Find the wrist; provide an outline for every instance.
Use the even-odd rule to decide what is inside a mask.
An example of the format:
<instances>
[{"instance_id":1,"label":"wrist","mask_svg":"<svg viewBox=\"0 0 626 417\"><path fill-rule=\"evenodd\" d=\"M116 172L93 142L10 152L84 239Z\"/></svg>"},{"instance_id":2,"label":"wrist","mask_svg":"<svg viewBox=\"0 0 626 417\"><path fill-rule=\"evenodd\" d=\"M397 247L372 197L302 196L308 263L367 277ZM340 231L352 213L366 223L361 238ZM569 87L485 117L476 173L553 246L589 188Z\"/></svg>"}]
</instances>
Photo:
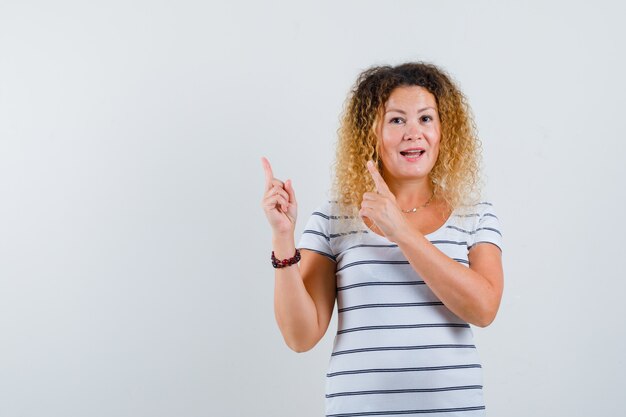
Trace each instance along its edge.
<instances>
[{"instance_id":1,"label":"wrist","mask_svg":"<svg viewBox=\"0 0 626 417\"><path fill-rule=\"evenodd\" d=\"M272 247L276 258L282 259L289 258L293 256L295 251L295 244L293 234L279 235L275 234L272 239Z\"/></svg>"},{"instance_id":2,"label":"wrist","mask_svg":"<svg viewBox=\"0 0 626 417\"><path fill-rule=\"evenodd\" d=\"M291 227L287 228L272 228L272 240L274 241L293 240L293 239L295 232L295 228Z\"/></svg>"},{"instance_id":3,"label":"wrist","mask_svg":"<svg viewBox=\"0 0 626 417\"><path fill-rule=\"evenodd\" d=\"M422 236L421 232L416 228L410 224L407 224L406 227L400 228L397 233L395 237L394 242L400 246L407 244L415 240L417 237Z\"/></svg>"},{"instance_id":4,"label":"wrist","mask_svg":"<svg viewBox=\"0 0 626 417\"><path fill-rule=\"evenodd\" d=\"M285 268L298 263L300 261L301 257L300 251L296 248L292 258L279 259L276 257L274 252L272 252L271 257L272 266L276 269Z\"/></svg>"}]
</instances>

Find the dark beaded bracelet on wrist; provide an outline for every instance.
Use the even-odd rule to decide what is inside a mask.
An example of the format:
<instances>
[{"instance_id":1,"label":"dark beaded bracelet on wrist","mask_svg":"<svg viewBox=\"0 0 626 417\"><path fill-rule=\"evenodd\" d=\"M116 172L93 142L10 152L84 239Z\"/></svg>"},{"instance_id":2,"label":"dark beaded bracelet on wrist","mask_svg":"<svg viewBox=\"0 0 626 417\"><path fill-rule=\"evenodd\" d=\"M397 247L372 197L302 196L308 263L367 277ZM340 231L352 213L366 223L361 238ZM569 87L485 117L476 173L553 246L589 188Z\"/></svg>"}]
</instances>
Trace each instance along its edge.
<instances>
[{"instance_id":1,"label":"dark beaded bracelet on wrist","mask_svg":"<svg viewBox=\"0 0 626 417\"><path fill-rule=\"evenodd\" d=\"M299 262L301 258L300 252L297 248L295 251L295 255L291 258L280 260L275 257L274 251L272 251L271 258L272 266L275 268L283 268L289 266L290 266Z\"/></svg>"}]
</instances>

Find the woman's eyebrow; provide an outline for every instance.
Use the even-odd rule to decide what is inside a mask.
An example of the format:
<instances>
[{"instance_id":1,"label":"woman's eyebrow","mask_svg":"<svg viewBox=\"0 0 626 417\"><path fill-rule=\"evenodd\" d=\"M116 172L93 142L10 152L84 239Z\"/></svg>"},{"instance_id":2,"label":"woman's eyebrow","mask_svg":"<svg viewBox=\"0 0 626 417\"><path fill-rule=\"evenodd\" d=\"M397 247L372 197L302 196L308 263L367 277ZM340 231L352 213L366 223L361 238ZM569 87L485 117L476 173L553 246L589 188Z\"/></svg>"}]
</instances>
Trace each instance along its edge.
<instances>
[{"instance_id":1,"label":"woman's eyebrow","mask_svg":"<svg viewBox=\"0 0 626 417\"><path fill-rule=\"evenodd\" d=\"M385 113L396 112L403 114L406 114L406 112L400 109L390 108L391 109L387 109ZM418 110L417 113L420 113L424 111L429 109L436 110L434 107L430 106L426 107L425 107Z\"/></svg>"}]
</instances>

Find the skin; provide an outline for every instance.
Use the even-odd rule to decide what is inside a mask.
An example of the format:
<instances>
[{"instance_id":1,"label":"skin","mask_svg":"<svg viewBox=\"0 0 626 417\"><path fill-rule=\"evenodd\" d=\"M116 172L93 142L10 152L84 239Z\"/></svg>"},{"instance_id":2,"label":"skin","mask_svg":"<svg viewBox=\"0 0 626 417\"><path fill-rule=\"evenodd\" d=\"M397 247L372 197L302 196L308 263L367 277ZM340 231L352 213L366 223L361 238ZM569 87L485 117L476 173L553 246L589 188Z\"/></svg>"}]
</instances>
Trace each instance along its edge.
<instances>
[{"instance_id":1,"label":"skin","mask_svg":"<svg viewBox=\"0 0 626 417\"><path fill-rule=\"evenodd\" d=\"M474 244L468 255L470 266L466 267L451 259L428 241L424 236L442 227L452 210L443 202L435 200L415 213L403 213L402 209L420 207L432 196L432 188L428 176L437 160L441 135L441 127L435 97L421 86L397 87L391 94L385 106L377 131L381 146L382 176L371 161L366 164L376 186L376 193L364 193L360 212L364 223L374 232L397 244L414 269L448 309L467 322L484 328L494 320L500 304L503 288L501 253L497 246L487 243ZM275 270L275 314L278 325L288 346L298 352L309 350L323 337L329 325L335 301L335 264L326 257L307 250L301 250L301 264ZM297 203L291 181L282 182L274 177L269 161L263 157L262 161L265 173L265 190L262 206L272 229L274 253L278 259L291 258L295 253L294 232L297 213ZM399 152L416 146L427 151L416 161L407 161Z\"/></svg>"},{"instance_id":2,"label":"skin","mask_svg":"<svg viewBox=\"0 0 626 417\"><path fill-rule=\"evenodd\" d=\"M416 213L403 213L401 207L411 208L420 206L433 194L428 175L436 162L439 150L441 126L435 97L424 88L416 86L398 88L393 91L385 106L385 113L378 131L382 149L383 175L379 173L371 161L367 165L376 186L377 193L364 193L360 214L369 228L397 244L414 269L448 309L467 322L482 327L489 325L495 318L500 305L503 289L503 274L500 248L488 243L477 244L470 249L468 256L470 267L466 267L449 258L428 241L423 235L433 232L443 225L451 211L443 202L437 201ZM408 162L399 152L414 147L424 148L427 152L416 162Z\"/></svg>"},{"instance_id":3,"label":"skin","mask_svg":"<svg viewBox=\"0 0 626 417\"><path fill-rule=\"evenodd\" d=\"M277 323L287 345L296 352L303 352L311 349L324 335L330 322L335 301L335 264L327 258L314 252L302 249L300 263L286 268L275 269L274 308ZM266 158L261 158L265 174L265 193L261 204L272 229L272 242L275 255L278 259L285 259L294 256L295 250L294 232L297 212L297 202L291 181L282 182L274 177L270 163Z\"/></svg>"},{"instance_id":4,"label":"skin","mask_svg":"<svg viewBox=\"0 0 626 417\"><path fill-rule=\"evenodd\" d=\"M427 90L418 86L396 88L391 94L384 108L378 124L377 135L380 141L380 157L383 166L382 175L392 190L398 206L407 209L424 205L430 199L433 190L428 175L436 163L439 152L441 129L435 97ZM431 202L428 207L408 216L408 221L426 234L435 230L446 221L449 210L436 202ZM426 151L417 161L408 161L400 152L412 148L420 148ZM394 238L376 227L366 215L366 211L369 207L367 203L362 208L361 213L367 225L378 233L392 239ZM365 193L362 199L366 202L378 199L376 193Z\"/></svg>"}]
</instances>

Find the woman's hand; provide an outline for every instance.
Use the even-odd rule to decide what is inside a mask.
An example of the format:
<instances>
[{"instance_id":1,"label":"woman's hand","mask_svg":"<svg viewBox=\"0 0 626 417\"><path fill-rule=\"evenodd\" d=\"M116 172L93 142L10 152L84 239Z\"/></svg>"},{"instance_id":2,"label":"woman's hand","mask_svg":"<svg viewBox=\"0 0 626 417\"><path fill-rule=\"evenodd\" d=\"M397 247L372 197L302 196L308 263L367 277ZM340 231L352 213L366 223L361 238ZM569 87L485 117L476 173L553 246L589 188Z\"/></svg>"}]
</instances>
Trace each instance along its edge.
<instances>
[{"instance_id":1,"label":"woman's hand","mask_svg":"<svg viewBox=\"0 0 626 417\"><path fill-rule=\"evenodd\" d=\"M262 163L265 173L265 191L262 202L262 206L275 236L278 235L293 235L295 228L297 213L297 204L291 180L284 182L274 178L270 163L266 158L262 158Z\"/></svg>"},{"instance_id":2,"label":"woman's hand","mask_svg":"<svg viewBox=\"0 0 626 417\"><path fill-rule=\"evenodd\" d=\"M395 197L374 165L372 161L368 161L367 166L375 184L377 192L375 193L367 192L363 194L363 199L359 213L360 217L366 217L372 221L375 226L383 233L388 240L395 242L396 236L400 231L405 230L408 226L407 222L402 212L397 205Z\"/></svg>"}]
</instances>

